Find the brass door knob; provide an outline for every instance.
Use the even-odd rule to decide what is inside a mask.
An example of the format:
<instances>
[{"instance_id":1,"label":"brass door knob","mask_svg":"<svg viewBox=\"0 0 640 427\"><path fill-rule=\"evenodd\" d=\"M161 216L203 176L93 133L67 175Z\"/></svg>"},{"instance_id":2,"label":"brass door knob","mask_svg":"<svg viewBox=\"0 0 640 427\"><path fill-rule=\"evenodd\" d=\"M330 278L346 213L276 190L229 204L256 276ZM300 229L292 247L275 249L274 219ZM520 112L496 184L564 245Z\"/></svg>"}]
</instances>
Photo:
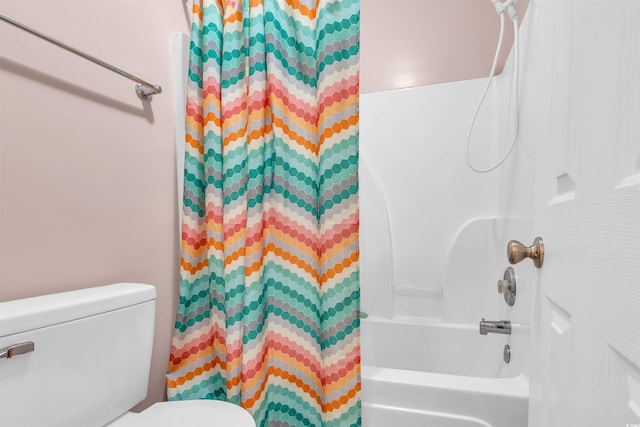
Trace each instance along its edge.
<instances>
[{"instance_id":1,"label":"brass door knob","mask_svg":"<svg viewBox=\"0 0 640 427\"><path fill-rule=\"evenodd\" d=\"M540 268L542 266L544 257L544 243L542 237L536 237L533 244L528 248L518 241L512 240L508 243L507 252L508 262L511 264L516 264L526 258L531 258L536 268Z\"/></svg>"}]
</instances>

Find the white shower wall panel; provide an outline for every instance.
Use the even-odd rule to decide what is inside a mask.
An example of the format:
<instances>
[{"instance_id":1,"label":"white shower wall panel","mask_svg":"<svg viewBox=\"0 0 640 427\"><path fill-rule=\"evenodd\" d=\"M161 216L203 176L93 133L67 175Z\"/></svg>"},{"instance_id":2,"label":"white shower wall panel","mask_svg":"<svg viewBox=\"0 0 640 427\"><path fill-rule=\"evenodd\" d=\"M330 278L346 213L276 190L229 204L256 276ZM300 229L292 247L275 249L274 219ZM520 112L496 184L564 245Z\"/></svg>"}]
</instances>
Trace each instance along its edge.
<instances>
[{"instance_id":1,"label":"white shower wall panel","mask_svg":"<svg viewBox=\"0 0 640 427\"><path fill-rule=\"evenodd\" d=\"M384 316L395 315L413 317L438 317L442 295L442 284L449 252L458 231L471 219L498 216L501 173L479 175L469 170L465 161L466 135L470 120L487 79L479 79L361 95L360 107L361 246L362 302L363 310ZM481 164L487 164L500 156L500 147L491 142L496 131L492 90L478 117L472 136L472 158Z\"/></svg>"}]
</instances>

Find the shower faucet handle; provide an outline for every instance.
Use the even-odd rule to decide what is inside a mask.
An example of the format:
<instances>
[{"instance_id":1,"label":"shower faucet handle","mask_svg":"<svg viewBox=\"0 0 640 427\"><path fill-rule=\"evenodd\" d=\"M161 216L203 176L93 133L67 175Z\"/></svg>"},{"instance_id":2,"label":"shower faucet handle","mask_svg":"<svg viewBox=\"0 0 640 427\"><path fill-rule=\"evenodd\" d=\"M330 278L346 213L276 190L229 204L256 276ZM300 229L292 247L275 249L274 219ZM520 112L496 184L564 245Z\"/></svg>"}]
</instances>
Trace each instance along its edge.
<instances>
[{"instance_id":1,"label":"shower faucet handle","mask_svg":"<svg viewBox=\"0 0 640 427\"><path fill-rule=\"evenodd\" d=\"M501 279L497 281L498 292L499 294L503 294L512 290L512 285L510 281L502 279Z\"/></svg>"},{"instance_id":2,"label":"shower faucet handle","mask_svg":"<svg viewBox=\"0 0 640 427\"><path fill-rule=\"evenodd\" d=\"M498 289L498 293L501 294L507 289L509 284L507 281L500 279L497 283Z\"/></svg>"},{"instance_id":3,"label":"shower faucet handle","mask_svg":"<svg viewBox=\"0 0 640 427\"><path fill-rule=\"evenodd\" d=\"M515 302L516 292L517 277L515 271L512 267L508 267L505 271L502 279L498 280L497 285L499 294L503 294L505 301L509 306L513 306Z\"/></svg>"},{"instance_id":4,"label":"shower faucet handle","mask_svg":"<svg viewBox=\"0 0 640 427\"><path fill-rule=\"evenodd\" d=\"M536 237L533 244L528 248L518 241L512 239L507 246L507 256L509 264L516 264L526 258L531 258L536 268L541 268L544 258L544 243L542 237Z\"/></svg>"}]
</instances>

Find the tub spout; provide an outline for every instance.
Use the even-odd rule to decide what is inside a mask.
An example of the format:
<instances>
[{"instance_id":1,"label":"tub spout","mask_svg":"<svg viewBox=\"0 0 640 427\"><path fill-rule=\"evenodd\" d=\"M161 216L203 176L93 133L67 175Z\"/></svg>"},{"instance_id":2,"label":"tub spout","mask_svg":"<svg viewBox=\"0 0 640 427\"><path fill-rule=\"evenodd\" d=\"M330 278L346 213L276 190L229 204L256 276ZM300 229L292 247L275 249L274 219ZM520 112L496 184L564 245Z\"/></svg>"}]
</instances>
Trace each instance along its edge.
<instances>
[{"instance_id":1,"label":"tub spout","mask_svg":"<svg viewBox=\"0 0 640 427\"><path fill-rule=\"evenodd\" d=\"M479 324L479 333L483 335L487 335L488 333L507 334L511 334L511 321L486 321L483 317Z\"/></svg>"}]
</instances>

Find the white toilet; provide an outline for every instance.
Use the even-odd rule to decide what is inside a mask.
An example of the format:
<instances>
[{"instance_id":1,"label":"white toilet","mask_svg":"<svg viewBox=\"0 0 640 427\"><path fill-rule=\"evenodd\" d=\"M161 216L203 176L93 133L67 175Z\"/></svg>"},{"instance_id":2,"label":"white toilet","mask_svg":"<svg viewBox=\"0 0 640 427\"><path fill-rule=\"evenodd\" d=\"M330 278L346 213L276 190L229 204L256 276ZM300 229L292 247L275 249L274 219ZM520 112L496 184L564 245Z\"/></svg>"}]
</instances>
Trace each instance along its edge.
<instances>
[{"instance_id":1,"label":"white toilet","mask_svg":"<svg viewBox=\"0 0 640 427\"><path fill-rule=\"evenodd\" d=\"M192 427L255 427L255 422L249 413L240 407L226 402L208 400L178 401L157 403L141 413L127 412L146 397L153 340L156 291L152 285L121 283L111 285L0 303L0 424L15 427L100 427Z\"/></svg>"}]
</instances>

